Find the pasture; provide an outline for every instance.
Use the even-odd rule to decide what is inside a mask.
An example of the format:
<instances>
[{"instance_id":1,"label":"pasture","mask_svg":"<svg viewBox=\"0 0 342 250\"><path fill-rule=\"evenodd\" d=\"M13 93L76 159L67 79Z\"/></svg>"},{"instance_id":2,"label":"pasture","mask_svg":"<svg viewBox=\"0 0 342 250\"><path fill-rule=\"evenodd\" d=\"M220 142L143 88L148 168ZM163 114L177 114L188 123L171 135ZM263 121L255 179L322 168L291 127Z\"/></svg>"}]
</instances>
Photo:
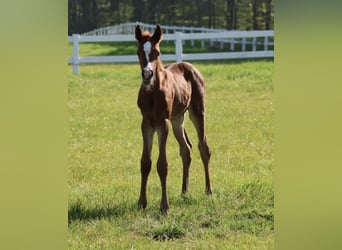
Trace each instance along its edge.
<instances>
[{"instance_id":1,"label":"pasture","mask_svg":"<svg viewBox=\"0 0 342 250\"><path fill-rule=\"evenodd\" d=\"M200 70L206 81L206 117L208 141L212 152L210 165L213 195L210 199L204 193L205 183L203 167L197 147L197 137L193 126L187 116L185 125L193 145L192 161L190 169L189 195L181 196L182 164L176 140L171 131L168 138L167 151L169 165L168 190L170 206L169 215L166 217L159 213L160 191L160 183L156 168L158 149L156 135L152 152L152 168L147 187L148 204L146 210L137 210L137 204L140 188L140 160L142 149L142 138L140 129L141 115L136 103L140 82L140 68L138 63L129 64L93 65L81 66L81 75L73 75L70 66L68 74L69 145L68 149L69 193L68 220L68 248L73 249L274 249L274 195L272 181L272 176L274 165L274 135L273 120L274 116L273 93L273 60L255 60L251 61L204 63L192 63Z\"/></svg>"}]
</instances>

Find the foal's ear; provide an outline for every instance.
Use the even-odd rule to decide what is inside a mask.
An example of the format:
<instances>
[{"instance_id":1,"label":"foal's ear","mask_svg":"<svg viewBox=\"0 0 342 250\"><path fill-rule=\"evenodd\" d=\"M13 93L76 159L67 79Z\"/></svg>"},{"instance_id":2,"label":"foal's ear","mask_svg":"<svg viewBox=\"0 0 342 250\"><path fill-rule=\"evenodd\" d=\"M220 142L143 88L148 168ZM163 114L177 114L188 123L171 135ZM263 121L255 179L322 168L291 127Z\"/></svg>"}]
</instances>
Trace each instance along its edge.
<instances>
[{"instance_id":1,"label":"foal's ear","mask_svg":"<svg viewBox=\"0 0 342 250\"><path fill-rule=\"evenodd\" d=\"M135 29L135 36L136 40L140 42L142 37L142 31L140 27L140 25L137 25Z\"/></svg>"},{"instance_id":2,"label":"foal's ear","mask_svg":"<svg viewBox=\"0 0 342 250\"><path fill-rule=\"evenodd\" d=\"M155 43L159 43L162 39L162 30L159 24L157 24L156 28L152 37L151 40L154 40Z\"/></svg>"}]
</instances>

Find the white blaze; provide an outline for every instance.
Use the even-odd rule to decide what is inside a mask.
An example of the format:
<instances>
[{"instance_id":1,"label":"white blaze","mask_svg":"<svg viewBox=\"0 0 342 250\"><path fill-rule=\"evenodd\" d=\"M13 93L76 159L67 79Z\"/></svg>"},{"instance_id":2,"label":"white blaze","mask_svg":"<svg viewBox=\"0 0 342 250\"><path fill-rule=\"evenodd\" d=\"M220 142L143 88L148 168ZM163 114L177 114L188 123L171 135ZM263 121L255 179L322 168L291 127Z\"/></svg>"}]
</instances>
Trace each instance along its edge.
<instances>
[{"instance_id":1,"label":"white blaze","mask_svg":"<svg viewBox=\"0 0 342 250\"><path fill-rule=\"evenodd\" d=\"M143 48L145 53L146 59L148 63L146 67L144 68L147 68L151 70L153 70L152 67L151 62L149 60L149 55L151 52L152 45L151 44L148 40L144 45Z\"/></svg>"}]
</instances>

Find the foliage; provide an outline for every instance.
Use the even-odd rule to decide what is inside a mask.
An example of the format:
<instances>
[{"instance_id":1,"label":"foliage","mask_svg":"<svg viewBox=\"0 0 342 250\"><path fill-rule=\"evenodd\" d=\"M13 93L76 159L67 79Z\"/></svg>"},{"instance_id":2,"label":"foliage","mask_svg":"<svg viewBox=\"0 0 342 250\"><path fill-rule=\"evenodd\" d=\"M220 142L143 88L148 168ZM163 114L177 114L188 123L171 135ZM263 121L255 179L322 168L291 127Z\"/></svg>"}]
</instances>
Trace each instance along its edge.
<instances>
[{"instance_id":1,"label":"foliage","mask_svg":"<svg viewBox=\"0 0 342 250\"><path fill-rule=\"evenodd\" d=\"M69 28L68 33L83 33L101 27L127 22L133 22L138 21L152 24L157 23L167 25L191 26L243 30L252 30L273 29L274 3L272 0L243 0L239 1L235 0L138 0L93 0L89 1L81 0L68 0L69 13L68 14Z\"/></svg>"},{"instance_id":2,"label":"foliage","mask_svg":"<svg viewBox=\"0 0 342 250\"><path fill-rule=\"evenodd\" d=\"M190 170L190 187L189 194L180 196L182 171L177 142L171 132L168 139L167 150L169 165L168 188L170 207L169 216L165 217L159 213L160 191L160 184L155 165L158 151L157 142L155 137L152 155L153 165L148 184L148 206L145 211L136 209L140 185L140 158L142 146L140 127L141 117L136 101L140 79L139 66L135 64L121 64L94 66L81 66L81 75L73 75L69 69L69 168L69 204L68 211L69 249L245 249L274 249L274 199L272 183L274 134L273 133L273 86L272 81L273 61L256 61L221 62L212 64L202 63L195 64L206 79L207 135L212 151L211 168L213 195L210 199L204 195L204 172L197 147L193 148L193 159ZM193 127L187 116L186 126L190 139L196 145L196 135Z\"/></svg>"}]
</instances>

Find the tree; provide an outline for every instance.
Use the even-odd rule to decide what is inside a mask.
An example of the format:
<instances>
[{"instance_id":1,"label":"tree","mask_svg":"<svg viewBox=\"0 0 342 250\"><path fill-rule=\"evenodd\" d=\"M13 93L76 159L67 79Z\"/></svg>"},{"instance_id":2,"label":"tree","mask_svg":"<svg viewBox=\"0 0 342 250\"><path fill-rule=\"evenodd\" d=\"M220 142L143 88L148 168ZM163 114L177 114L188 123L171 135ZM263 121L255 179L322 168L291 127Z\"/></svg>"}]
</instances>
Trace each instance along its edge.
<instances>
[{"instance_id":1,"label":"tree","mask_svg":"<svg viewBox=\"0 0 342 250\"><path fill-rule=\"evenodd\" d=\"M271 14L272 12L272 0L265 0L266 4L265 22L265 28L266 30L270 30L272 26Z\"/></svg>"},{"instance_id":2,"label":"tree","mask_svg":"<svg viewBox=\"0 0 342 250\"><path fill-rule=\"evenodd\" d=\"M236 1L234 0L227 0L227 9L226 14L227 12L226 19L226 28L229 30L235 30L237 27L237 23L236 6Z\"/></svg>"},{"instance_id":3,"label":"tree","mask_svg":"<svg viewBox=\"0 0 342 250\"><path fill-rule=\"evenodd\" d=\"M158 23L166 25L177 25L218 28L232 29L236 30L257 29L273 29L274 0L171 0L68 0L68 33L83 33L98 28L121 23L138 21L155 24Z\"/></svg>"},{"instance_id":4,"label":"tree","mask_svg":"<svg viewBox=\"0 0 342 250\"><path fill-rule=\"evenodd\" d=\"M171 1L167 1L165 2L169 2L168 7L166 9L166 20L164 21L170 25L174 25L175 21L176 12L175 14L176 7L176 3L175 0L169 0Z\"/></svg>"},{"instance_id":5,"label":"tree","mask_svg":"<svg viewBox=\"0 0 342 250\"><path fill-rule=\"evenodd\" d=\"M214 4L214 0L208 0L208 16L209 14L208 23L208 27L210 28L214 28L215 26L215 15L214 6L213 6Z\"/></svg>"},{"instance_id":6,"label":"tree","mask_svg":"<svg viewBox=\"0 0 342 250\"><path fill-rule=\"evenodd\" d=\"M253 13L253 28L254 30L258 30L261 28L259 28L260 26L259 21L261 5L261 0L251 0Z\"/></svg>"},{"instance_id":7,"label":"tree","mask_svg":"<svg viewBox=\"0 0 342 250\"><path fill-rule=\"evenodd\" d=\"M144 0L133 0L133 7L134 5L133 12L133 20L138 21L143 21L144 19L144 11L145 7Z\"/></svg>"}]
</instances>

